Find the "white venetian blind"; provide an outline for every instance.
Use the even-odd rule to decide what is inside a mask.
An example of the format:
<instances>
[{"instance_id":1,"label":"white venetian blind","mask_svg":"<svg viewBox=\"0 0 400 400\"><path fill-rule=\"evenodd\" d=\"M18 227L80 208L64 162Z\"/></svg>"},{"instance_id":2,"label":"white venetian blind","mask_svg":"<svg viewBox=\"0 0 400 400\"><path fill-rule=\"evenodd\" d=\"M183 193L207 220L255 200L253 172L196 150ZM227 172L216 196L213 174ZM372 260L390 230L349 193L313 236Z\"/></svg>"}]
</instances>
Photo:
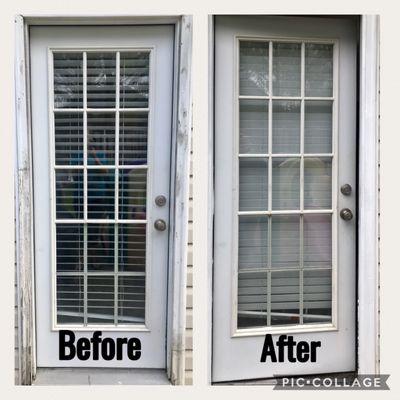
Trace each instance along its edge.
<instances>
[{"instance_id":1,"label":"white venetian blind","mask_svg":"<svg viewBox=\"0 0 400 400\"><path fill-rule=\"evenodd\" d=\"M116 103L116 52L87 52L87 108L114 108Z\"/></svg>"},{"instance_id":2,"label":"white venetian blind","mask_svg":"<svg viewBox=\"0 0 400 400\"><path fill-rule=\"evenodd\" d=\"M56 291L57 323L62 325L75 324L84 326L99 325L144 324L145 320L147 214L147 153L150 77L150 50L105 51L89 49L81 52L57 51L53 52L53 91L55 211Z\"/></svg>"}]
</instances>

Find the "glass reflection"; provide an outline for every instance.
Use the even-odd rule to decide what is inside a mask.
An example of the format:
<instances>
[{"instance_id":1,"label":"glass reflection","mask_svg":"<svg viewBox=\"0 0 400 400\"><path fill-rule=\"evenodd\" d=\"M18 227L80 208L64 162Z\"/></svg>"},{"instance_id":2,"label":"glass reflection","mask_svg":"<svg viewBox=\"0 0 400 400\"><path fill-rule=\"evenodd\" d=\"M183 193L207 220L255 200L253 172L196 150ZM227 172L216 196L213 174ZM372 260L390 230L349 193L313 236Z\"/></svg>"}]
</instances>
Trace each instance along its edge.
<instances>
[{"instance_id":1,"label":"glass reflection","mask_svg":"<svg viewBox=\"0 0 400 400\"><path fill-rule=\"evenodd\" d=\"M300 206L300 157L286 158L280 158L274 157L272 163L272 209L277 210L297 210Z\"/></svg>"},{"instance_id":2,"label":"glass reflection","mask_svg":"<svg viewBox=\"0 0 400 400\"><path fill-rule=\"evenodd\" d=\"M268 84L269 78L268 73L269 57L268 52L269 46L268 42L256 42L242 41L240 44L240 95L268 95Z\"/></svg>"},{"instance_id":3,"label":"glass reflection","mask_svg":"<svg viewBox=\"0 0 400 400\"><path fill-rule=\"evenodd\" d=\"M143 220L146 219L147 184L147 169L143 169L124 169L119 171L119 219L139 219Z\"/></svg>"}]
</instances>

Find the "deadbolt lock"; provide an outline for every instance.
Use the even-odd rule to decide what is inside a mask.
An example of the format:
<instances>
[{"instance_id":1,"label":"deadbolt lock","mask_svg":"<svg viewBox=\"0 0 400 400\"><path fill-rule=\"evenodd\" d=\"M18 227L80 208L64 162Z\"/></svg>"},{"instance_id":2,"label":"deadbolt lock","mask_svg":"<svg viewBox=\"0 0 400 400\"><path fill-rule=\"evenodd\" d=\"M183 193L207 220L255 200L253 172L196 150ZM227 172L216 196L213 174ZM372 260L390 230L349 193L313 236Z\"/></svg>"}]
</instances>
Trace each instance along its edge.
<instances>
[{"instance_id":1,"label":"deadbolt lock","mask_svg":"<svg viewBox=\"0 0 400 400\"><path fill-rule=\"evenodd\" d=\"M158 219L154 222L154 226L156 230L161 231L165 231L167 226L165 221L162 219Z\"/></svg>"},{"instance_id":2,"label":"deadbolt lock","mask_svg":"<svg viewBox=\"0 0 400 400\"><path fill-rule=\"evenodd\" d=\"M155 200L155 204L160 207L165 205L166 203L166 197L163 195L159 195L157 196L156 196Z\"/></svg>"},{"instance_id":3,"label":"deadbolt lock","mask_svg":"<svg viewBox=\"0 0 400 400\"><path fill-rule=\"evenodd\" d=\"M342 219L346 221L350 221L353 217L353 215L352 211L348 208L343 208L340 212L340 216Z\"/></svg>"},{"instance_id":4,"label":"deadbolt lock","mask_svg":"<svg viewBox=\"0 0 400 400\"><path fill-rule=\"evenodd\" d=\"M340 189L342 194L347 196L351 194L352 190L352 189L351 185L346 183L347 184L342 185Z\"/></svg>"}]
</instances>

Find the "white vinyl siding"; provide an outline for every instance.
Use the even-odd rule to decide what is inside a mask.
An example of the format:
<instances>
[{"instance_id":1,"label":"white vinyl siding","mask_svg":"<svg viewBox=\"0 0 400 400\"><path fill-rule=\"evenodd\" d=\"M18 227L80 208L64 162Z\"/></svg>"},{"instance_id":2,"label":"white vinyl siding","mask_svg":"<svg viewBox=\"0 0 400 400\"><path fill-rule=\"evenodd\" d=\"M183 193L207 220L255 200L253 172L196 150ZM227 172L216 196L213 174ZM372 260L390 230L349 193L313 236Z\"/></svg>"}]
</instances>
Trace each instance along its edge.
<instances>
[{"instance_id":1,"label":"white vinyl siding","mask_svg":"<svg viewBox=\"0 0 400 400\"><path fill-rule=\"evenodd\" d=\"M186 316L185 349L185 385L193 385L193 161L192 152L191 150L190 161L190 179L189 202L188 240L187 274L187 293Z\"/></svg>"}]
</instances>

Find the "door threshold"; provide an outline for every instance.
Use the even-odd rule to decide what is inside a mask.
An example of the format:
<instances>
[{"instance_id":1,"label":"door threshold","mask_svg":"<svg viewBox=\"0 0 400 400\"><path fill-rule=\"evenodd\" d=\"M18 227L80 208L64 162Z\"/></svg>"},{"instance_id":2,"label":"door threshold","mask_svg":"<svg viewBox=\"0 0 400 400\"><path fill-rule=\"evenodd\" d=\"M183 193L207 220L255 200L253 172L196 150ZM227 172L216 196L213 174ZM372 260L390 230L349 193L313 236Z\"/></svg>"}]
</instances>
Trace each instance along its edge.
<instances>
[{"instance_id":1,"label":"door threshold","mask_svg":"<svg viewBox=\"0 0 400 400\"><path fill-rule=\"evenodd\" d=\"M171 385L164 369L146 369L124 368L37 368L36 377L32 385Z\"/></svg>"},{"instance_id":2,"label":"door threshold","mask_svg":"<svg viewBox=\"0 0 400 400\"><path fill-rule=\"evenodd\" d=\"M232 385L242 386L251 385L259 385L274 386L277 382L277 378L273 377L274 378L264 378L245 380L217 382L211 384L217 386ZM351 380L356 378L356 372L352 371L351 372L335 373L308 375L284 376L290 378L298 378L302 377L310 380L314 378L328 378L335 379L335 378L339 380L344 379ZM311 386L306 384L305 384L305 386Z\"/></svg>"}]
</instances>

